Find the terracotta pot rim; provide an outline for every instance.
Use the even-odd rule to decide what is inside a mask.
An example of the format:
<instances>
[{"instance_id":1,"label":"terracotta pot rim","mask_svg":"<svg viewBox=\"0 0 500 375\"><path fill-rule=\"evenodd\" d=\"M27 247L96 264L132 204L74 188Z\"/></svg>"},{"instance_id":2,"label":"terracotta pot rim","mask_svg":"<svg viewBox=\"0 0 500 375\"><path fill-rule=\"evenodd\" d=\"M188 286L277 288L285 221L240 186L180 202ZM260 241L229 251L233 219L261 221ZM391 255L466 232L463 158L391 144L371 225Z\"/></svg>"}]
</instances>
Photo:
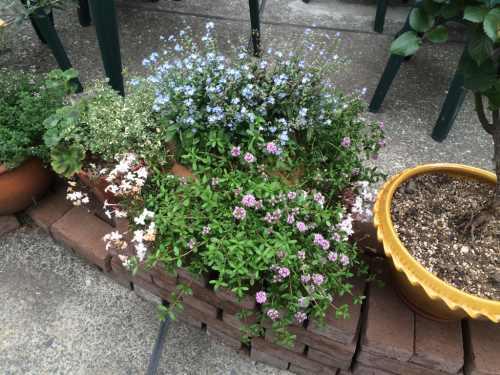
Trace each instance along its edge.
<instances>
[{"instance_id":1,"label":"terracotta pot rim","mask_svg":"<svg viewBox=\"0 0 500 375\"><path fill-rule=\"evenodd\" d=\"M0 161L0 175L4 173L9 172L9 169L8 169L3 166L4 162ZM35 156L28 156L21 164L21 165L25 163L34 157ZM7 162L8 164L13 162Z\"/></svg>"},{"instance_id":2,"label":"terracotta pot rim","mask_svg":"<svg viewBox=\"0 0 500 375\"><path fill-rule=\"evenodd\" d=\"M396 233L390 215L390 204L396 188L405 181L417 175L423 175L437 172L471 180L484 182L492 186L496 185L496 176L492 173L476 168L459 164L445 163L424 165L405 170L395 175L386 182L377 196L374 210L374 226L377 230L377 238L383 244L386 257L391 258L397 271L404 273L413 286L420 286L431 300L442 300L452 310L462 309L468 316L475 319L485 317L496 323L500 322L500 301L496 301L478 297L460 290L448 284L431 273L412 256L402 243Z\"/></svg>"}]
</instances>

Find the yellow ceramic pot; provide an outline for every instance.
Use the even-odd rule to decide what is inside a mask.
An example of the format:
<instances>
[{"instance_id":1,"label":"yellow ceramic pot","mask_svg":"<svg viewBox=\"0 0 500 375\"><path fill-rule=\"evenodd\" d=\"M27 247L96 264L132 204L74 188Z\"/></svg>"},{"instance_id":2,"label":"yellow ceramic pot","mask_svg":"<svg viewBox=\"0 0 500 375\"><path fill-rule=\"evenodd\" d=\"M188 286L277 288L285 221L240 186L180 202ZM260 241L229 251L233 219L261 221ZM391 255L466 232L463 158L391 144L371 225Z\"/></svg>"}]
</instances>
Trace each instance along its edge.
<instances>
[{"instance_id":1,"label":"yellow ceramic pot","mask_svg":"<svg viewBox=\"0 0 500 375\"><path fill-rule=\"evenodd\" d=\"M477 297L462 291L444 282L425 269L418 261L413 258L397 236L390 215L390 205L392 197L396 189L400 184L416 175L424 175L434 173L439 173L462 178L477 182L483 182L492 187L496 186L496 175L482 170L464 165L443 163L419 166L411 169L407 169L396 175L386 182L377 197L374 209L374 225L377 230L377 238L383 244L385 253L390 264L395 285L404 298L419 311L442 320L454 320L468 318L483 320L490 320L497 323L500 321L500 302Z\"/></svg>"}]
</instances>

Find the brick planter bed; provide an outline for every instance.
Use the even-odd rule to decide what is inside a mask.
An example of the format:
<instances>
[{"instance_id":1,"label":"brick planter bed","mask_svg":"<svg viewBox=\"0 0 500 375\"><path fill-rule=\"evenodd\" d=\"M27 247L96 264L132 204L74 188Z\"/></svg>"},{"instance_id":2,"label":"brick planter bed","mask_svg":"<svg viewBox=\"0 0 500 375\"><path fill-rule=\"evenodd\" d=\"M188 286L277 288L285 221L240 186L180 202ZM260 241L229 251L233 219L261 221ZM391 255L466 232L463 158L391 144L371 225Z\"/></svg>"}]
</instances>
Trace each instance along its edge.
<instances>
[{"instance_id":1,"label":"brick planter bed","mask_svg":"<svg viewBox=\"0 0 500 375\"><path fill-rule=\"evenodd\" d=\"M289 332L296 337L294 347L274 345L274 333L266 332L265 337L252 337L250 351L252 360L299 374L376 375L392 374L407 375L434 375L457 374L500 375L500 324L472 320L447 323L436 322L416 314L401 301L393 288L386 259L376 256L384 254L371 223L356 223L353 238L367 257L372 270L386 285L380 290L376 283L367 284L361 279L353 279L354 291L364 293L367 297L363 305L354 305L349 294L333 302L337 305L349 304L350 319L335 320L334 309L328 310L325 320L330 326L324 332L315 329L316 321L310 320L290 327ZM102 237L113 230L126 231L127 220L108 220L97 198L89 193L90 203L76 208L66 197L66 187L59 184L40 202L26 210L36 224L65 247L67 251L83 258L103 272L107 276L145 299L158 304L171 302L171 292L178 292L175 285L188 282L192 279L187 271L180 269L177 277L166 275L159 266L148 270L140 269L134 277L123 266L113 251L106 251ZM238 304L230 291L221 287L216 293L208 282L214 275L208 273L190 283L194 296L182 296L184 312L176 311L176 318L199 328L206 324L208 334L236 349L241 349L244 344L238 339L244 334L237 328L244 324L233 316L243 308L257 312L261 309L253 297ZM256 323L256 314L247 317L251 324ZM264 328L268 329L272 326L269 321L263 321Z\"/></svg>"}]
</instances>

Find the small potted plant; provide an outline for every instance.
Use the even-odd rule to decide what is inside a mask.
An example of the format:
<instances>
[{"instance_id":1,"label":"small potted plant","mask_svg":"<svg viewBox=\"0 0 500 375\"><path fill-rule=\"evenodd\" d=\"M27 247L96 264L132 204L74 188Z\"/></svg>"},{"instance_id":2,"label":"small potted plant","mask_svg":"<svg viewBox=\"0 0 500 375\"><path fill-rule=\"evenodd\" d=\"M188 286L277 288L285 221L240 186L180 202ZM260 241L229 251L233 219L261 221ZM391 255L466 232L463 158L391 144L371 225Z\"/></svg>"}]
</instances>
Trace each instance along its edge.
<instances>
[{"instance_id":1,"label":"small potted plant","mask_svg":"<svg viewBox=\"0 0 500 375\"><path fill-rule=\"evenodd\" d=\"M378 157L379 150L386 147L383 130L379 124L367 125L356 117L365 106L358 96L347 97L332 87L328 75L346 63L328 48L336 47L336 39L327 37L318 42L310 29L282 51L270 49L260 60L250 57L240 48L233 48L235 56L229 59L219 53L211 33L213 24L209 23L200 49L193 43L189 27L167 40L174 48L167 47L163 61L156 52L143 62L155 73L146 80L156 87L156 96L153 108L158 114L164 140L175 142L175 159L187 164L194 177L180 177L153 167L140 179L133 175L125 177L128 183L115 183L117 193L124 198L115 209L121 216L126 214L130 224L128 236L117 232L104 237L109 248L126 249L131 239L135 255L125 253L120 256L124 265L134 271L164 263L167 274L182 266L196 277L210 269L218 274L211 282L215 288L229 288L241 301L252 287L259 291L250 294L265 308L256 325L245 326L245 341L262 332L261 320L270 318L282 344L291 343L292 339L286 328L295 319L302 321L312 316L322 319L334 296L352 292L349 277L367 272L367 265L359 258L355 247L345 241L352 232L352 220L370 213L373 198L367 186L382 177L375 169L363 167L363 160ZM171 296L181 312L180 295L192 292L188 284L178 286L179 294ZM346 306L337 306L337 316L348 317ZM236 317L249 316L252 311L241 311ZM355 302L361 302L363 296L353 295Z\"/></svg>"},{"instance_id":2,"label":"small potted plant","mask_svg":"<svg viewBox=\"0 0 500 375\"><path fill-rule=\"evenodd\" d=\"M500 213L500 131L498 69L496 54L499 43L499 6L477 1L463 3L453 0L449 2L429 1L421 8L413 9L409 17L410 25L415 31L406 32L393 42L390 52L406 56L413 54L419 49L425 37L434 42L446 41L448 34L446 28L438 23L442 17L450 18L457 15L468 21L474 30L467 45L469 56L460 60L458 72L465 77L465 87L474 93L475 109L482 127L493 139L493 162L495 174L463 165L449 164L439 164L419 166L405 171L393 177L384 185L377 198L374 223L392 268L396 287L408 304L418 312L438 319L451 320L469 317L500 322L500 275L496 266L499 258L493 249L497 249L500 241L498 237ZM485 115L483 97L487 98L492 121ZM412 235L408 235L407 223L417 223ZM422 214L429 219L422 221Z\"/></svg>"},{"instance_id":3,"label":"small potted plant","mask_svg":"<svg viewBox=\"0 0 500 375\"><path fill-rule=\"evenodd\" d=\"M0 78L0 215L15 212L28 207L40 199L51 185L55 175L47 165L51 161L50 150L43 142L43 136L45 132L43 121L47 116L66 101L64 91L60 89L53 89L45 86L45 76L38 74L33 67L26 72L2 68Z\"/></svg>"},{"instance_id":4,"label":"small potted plant","mask_svg":"<svg viewBox=\"0 0 500 375\"><path fill-rule=\"evenodd\" d=\"M159 164L166 164L170 158L168 148L162 140L161 130L156 123L154 112L151 108L153 104L154 90L150 85L143 84L136 88L132 86L132 94L124 98L107 86L107 80L95 82L85 90L85 96L76 103L71 96L75 88L68 80L77 75L74 70L71 75L60 71L53 71L50 75L49 85L63 86L70 97L71 105L58 109L57 113L47 118L44 123L47 129L45 136L46 144L52 147L53 166L55 171L68 177L76 173L83 180L92 185L92 189L98 198L103 202L107 199L114 202L115 196L105 191L107 185L107 173L115 167L124 153L135 153L140 160L153 160Z\"/></svg>"}]
</instances>

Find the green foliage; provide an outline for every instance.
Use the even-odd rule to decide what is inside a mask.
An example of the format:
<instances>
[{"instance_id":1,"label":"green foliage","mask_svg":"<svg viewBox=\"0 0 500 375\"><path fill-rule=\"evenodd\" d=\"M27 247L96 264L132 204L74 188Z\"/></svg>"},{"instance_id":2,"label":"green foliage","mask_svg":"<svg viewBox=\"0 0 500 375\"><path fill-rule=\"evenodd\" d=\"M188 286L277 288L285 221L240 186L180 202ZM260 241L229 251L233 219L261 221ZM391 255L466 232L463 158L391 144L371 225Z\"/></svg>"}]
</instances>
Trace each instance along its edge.
<instances>
[{"instance_id":1,"label":"green foliage","mask_svg":"<svg viewBox=\"0 0 500 375\"><path fill-rule=\"evenodd\" d=\"M408 31L396 39L391 46L389 52L393 54L396 54L404 56L408 56L414 54L420 47L422 43L421 39L416 32L412 31Z\"/></svg>"},{"instance_id":2,"label":"green foliage","mask_svg":"<svg viewBox=\"0 0 500 375\"><path fill-rule=\"evenodd\" d=\"M72 176L75 173L79 172L82 166L82 161L85 156L85 152L83 147L79 145L75 145L57 144L51 152L52 160L51 164L53 168L56 173L61 174L68 178Z\"/></svg>"},{"instance_id":3,"label":"green foliage","mask_svg":"<svg viewBox=\"0 0 500 375\"><path fill-rule=\"evenodd\" d=\"M12 169L17 167L28 157L33 155L39 157L46 163L50 162L49 148L45 145L43 140L45 129L43 123L45 119L65 102L65 92L60 88L47 88L44 77L36 73L33 68L27 72L4 69L0 69L0 162L7 168Z\"/></svg>"}]
</instances>

